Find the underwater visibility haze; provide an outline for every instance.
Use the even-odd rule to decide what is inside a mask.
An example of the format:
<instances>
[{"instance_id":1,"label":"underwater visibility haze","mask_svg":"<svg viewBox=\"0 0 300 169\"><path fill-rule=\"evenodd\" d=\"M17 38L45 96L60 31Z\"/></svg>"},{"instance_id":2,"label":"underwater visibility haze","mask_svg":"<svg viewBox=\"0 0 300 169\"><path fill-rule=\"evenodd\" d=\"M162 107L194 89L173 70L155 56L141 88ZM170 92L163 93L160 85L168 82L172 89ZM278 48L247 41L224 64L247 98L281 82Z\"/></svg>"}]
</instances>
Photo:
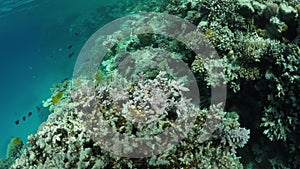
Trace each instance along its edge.
<instances>
[{"instance_id":1,"label":"underwater visibility haze","mask_svg":"<svg viewBox=\"0 0 300 169\"><path fill-rule=\"evenodd\" d=\"M41 122L46 120L50 112L42 108L42 101L51 95L49 88L55 83L59 83L66 78L71 78L76 57L82 46L84 44L81 38L77 38L76 33L72 31L72 26L78 16L85 17L89 13L106 5L116 3L112 1L99 1L93 0L88 3L81 1L49 1L47 0L39 1L0 0L0 24L1 78L2 76L1 85L1 121L0 158L6 158L7 151L7 146L12 138L19 137L25 142L28 135L36 132ZM99 27L107 22L99 19ZM87 35L92 33L98 28L91 29L90 32L86 32Z\"/></svg>"},{"instance_id":2,"label":"underwater visibility haze","mask_svg":"<svg viewBox=\"0 0 300 169\"><path fill-rule=\"evenodd\" d=\"M0 169L78 168L85 169L113 168L118 169L136 168L155 169L159 168L214 169L300 169L300 4L299 0L172 0L159 1L153 0L62 0L0 0L0 71L2 79L0 85Z\"/></svg>"}]
</instances>

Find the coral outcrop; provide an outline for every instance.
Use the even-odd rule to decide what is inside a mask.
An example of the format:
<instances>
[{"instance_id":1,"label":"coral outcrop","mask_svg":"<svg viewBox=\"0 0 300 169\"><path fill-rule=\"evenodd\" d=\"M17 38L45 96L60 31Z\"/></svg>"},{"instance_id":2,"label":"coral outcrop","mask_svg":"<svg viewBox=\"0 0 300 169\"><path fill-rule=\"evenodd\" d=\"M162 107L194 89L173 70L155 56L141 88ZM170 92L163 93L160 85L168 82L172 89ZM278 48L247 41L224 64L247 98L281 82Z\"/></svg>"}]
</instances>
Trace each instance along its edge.
<instances>
[{"instance_id":1,"label":"coral outcrop","mask_svg":"<svg viewBox=\"0 0 300 169\"><path fill-rule=\"evenodd\" d=\"M28 144L30 145L27 150L15 163L11 168L110 168L177 168L181 167L192 168L243 168L236 154L236 148L244 146L249 137L249 130L239 127L238 116L232 116L231 113L214 113L221 121L211 139L206 142L202 143L197 140L209 111L206 109L198 109L189 103L189 101L184 99L182 93L187 89L178 81L172 80L167 78L165 73L161 72L155 76L153 80L149 79L139 80L134 83L125 83L119 94L115 96L115 83L125 82L127 79L117 78L109 83L102 83L91 90L83 82L81 87L79 87L75 93L68 91L69 96L76 95L73 97L67 97L55 105L54 111L40 128L37 134L28 137ZM138 159L117 156L102 147L101 134L98 132L93 119L98 115L93 113L93 106L98 107L99 113L103 115L113 129L117 132L138 137L156 135L172 125L177 116L182 116L179 112L184 113L184 110L196 111L197 118L188 135L172 148L160 154L156 154L150 157ZM141 106L158 96L162 97L156 98L152 104L163 104L157 101L163 101L166 107L160 114L153 114L152 110ZM133 97L125 105L122 110L112 101L115 99L119 101L123 97L113 98L117 96L127 95L131 93ZM147 122L142 125L135 125L134 120L129 117ZM153 121L144 117L148 114L152 114L158 120ZM150 95L140 95L148 90ZM134 118L133 115L140 116L139 118ZM84 112L84 109L92 112ZM218 111L217 107L213 110ZM83 113L89 113L84 116ZM151 91L154 92L152 96ZM114 143L112 138L111 142Z\"/></svg>"},{"instance_id":2,"label":"coral outcrop","mask_svg":"<svg viewBox=\"0 0 300 169\"><path fill-rule=\"evenodd\" d=\"M55 104L50 97L43 105L49 108L52 113L36 134L28 137L28 149L16 161L12 168L143 168L282 168L300 168L300 145L300 127L299 123L300 101L299 95L300 87L300 50L299 46L300 14L300 5L298 1L258 0L185 0L181 1L173 0L161 2L148 0L149 6L137 2L127 9L132 12L149 11L163 12L181 17L194 24L210 41L217 51L220 58L217 62L208 62L189 49L186 45L171 37L155 34L146 34L134 35L116 44L117 40L124 38L120 32L115 32L102 44L112 48L107 54L98 71L94 75L95 85L88 89L87 83L78 81L73 84L77 92L71 90L71 82L67 80L52 89L54 98L60 91L64 92ZM95 126L94 117L105 119L113 131L134 137L141 136L152 136L161 132L174 124L174 120L181 115L176 109L195 112L196 119L187 136L182 138L179 143L167 151L148 157L138 159L118 156L103 147L103 133L97 133ZM199 88L202 93L200 108L193 106L183 95L186 89L181 81L177 78L173 79L166 75L172 71L167 72L151 70L145 71L141 75L130 80L124 76L117 76L115 69L125 56L120 54L125 52L138 53L141 57L148 54L135 52L144 49L150 50L157 49L166 49L176 58L182 59L189 67L196 77ZM209 107L209 87L219 84L211 79L207 68L212 64L222 67L222 73L214 76L216 80L220 76L224 77L228 90L225 112L219 111L217 105ZM200 143L198 138L205 121L210 118L210 107L216 111L215 118L220 120L215 131L208 140ZM139 60L141 64L138 70L144 70L141 66L146 64L152 65L152 55ZM164 105L163 110L155 113L149 109L149 104ZM122 9L117 15L123 15L125 7L120 3L117 9ZM100 23L89 21L89 26L94 28ZM145 22L132 23L132 27ZM138 121L143 121L145 125L138 125ZM248 143L250 132L247 128L251 128L251 136ZM117 17L110 14L110 19ZM129 153L133 149L125 149ZM145 19L145 21L156 21L149 19ZM148 113L152 116L143 116Z\"/></svg>"}]
</instances>

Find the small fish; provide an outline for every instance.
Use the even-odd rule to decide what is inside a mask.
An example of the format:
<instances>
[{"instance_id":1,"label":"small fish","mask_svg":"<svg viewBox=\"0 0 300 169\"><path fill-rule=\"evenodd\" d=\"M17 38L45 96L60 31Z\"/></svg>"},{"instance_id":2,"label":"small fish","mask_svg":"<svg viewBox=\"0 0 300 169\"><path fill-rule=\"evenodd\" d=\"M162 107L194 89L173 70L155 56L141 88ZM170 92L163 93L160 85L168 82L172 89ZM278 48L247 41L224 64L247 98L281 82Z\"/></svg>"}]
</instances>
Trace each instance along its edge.
<instances>
[{"instance_id":1,"label":"small fish","mask_svg":"<svg viewBox=\"0 0 300 169\"><path fill-rule=\"evenodd\" d=\"M36 109L39 111L41 111L40 107L36 106Z\"/></svg>"},{"instance_id":2,"label":"small fish","mask_svg":"<svg viewBox=\"0 0 300 169\"><path fill-rule=\"evenodd\" d=\"M17 126L19 124L19 120L16 120L15 123Z\"/></svg>"},{"instance_id":3,"label":"small fish","mask_svg":"<svg viewBox=\"0 0 300 169\"><path fill-rule=\"evenodd\" d=\"M72 45L70 45L69 44L68 49L71 49L72 47Z\"/></svg>"},{"instance_id":4,"label":"small fish","mask_svg":"<svg viewBox=\"0 0 300 169\"><path fill-rule=\"evenodd\" d=\"M68 57L70 58L76 53L73 52L71 53L70 53Z\"/></svg>"},{"instance_id":5,"label":"small fish","mask_svg":"<svg viewBox=\"0 0 300 169\"><path fill-rule=\"evenodd\" d=\"M22 119L23 119L24 122L26 119L26 117L24 115Z\"/></svg>"},{"instance_id":6,"label":"small fish","mask_svg":"<svg viewBox=\"0 0 300 169\"><path fill-rule=\"evenodd\" d=\"M32 114L32 112L28 112L28 116L29 118Z\"/></svg>"}]
</instances>

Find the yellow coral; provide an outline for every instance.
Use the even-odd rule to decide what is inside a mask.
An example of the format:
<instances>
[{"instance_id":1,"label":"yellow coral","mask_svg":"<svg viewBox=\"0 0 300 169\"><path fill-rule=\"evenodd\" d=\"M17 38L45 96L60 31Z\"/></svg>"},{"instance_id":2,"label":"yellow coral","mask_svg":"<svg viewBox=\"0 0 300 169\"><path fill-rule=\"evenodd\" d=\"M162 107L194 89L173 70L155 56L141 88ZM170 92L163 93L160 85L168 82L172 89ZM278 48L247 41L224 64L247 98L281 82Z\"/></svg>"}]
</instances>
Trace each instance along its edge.
<instances>
[{"instance_id":1,"label":"yellow coral","mask_svg":"<svg viewBox=\"0 0 300 169\"><path fill-rule=\"evenodd\" d=\"M205 35L210 35L212 32L212 30L210 29L206 29L205 31Z\"/></svg>"},{"instance_id":2,"label":"yellow coral","mask_svg":"<svg viewBox=\"0 0 300 169\"><path fill-rule=\"evenodd\" d=\"M98 70L93 76L93 77L96 81L96 83L98 83L103 80L103 74L101 70Z\"/></svg>"},{"instance_id":3,"label":"yellow coral","mask_svg":"<svg viewBox=\"0 0 300 169\"><path fill-rule=\"evenodd\" d=\"M17 137L17 138L12 137L10 142L7 148L7 158L12 157L16 155L16 153L18 153L22 147L23 143L21 139L22 138Z\"/></svg>"},{"instance_id":4,"label":"yellow coral","mask_svg":"<svg viewBox=\"0 0 300 169\"><path fill-rule=\"evenodd\" d=\"M52 103L54 104L58 103L63 95L63 92L59 92L54 96L52 96Z\"/></svg>"},{"instance_id":5,"label":"yellow coral","mask_svg":"<svg viewBox=\"0 0 300 169\"><path fill-rule=\"evenodd\" d=\"M13 139L13 144L16 145L20 144L21 143L21 139L18 137Z\"/></svg>"}]
</instances>

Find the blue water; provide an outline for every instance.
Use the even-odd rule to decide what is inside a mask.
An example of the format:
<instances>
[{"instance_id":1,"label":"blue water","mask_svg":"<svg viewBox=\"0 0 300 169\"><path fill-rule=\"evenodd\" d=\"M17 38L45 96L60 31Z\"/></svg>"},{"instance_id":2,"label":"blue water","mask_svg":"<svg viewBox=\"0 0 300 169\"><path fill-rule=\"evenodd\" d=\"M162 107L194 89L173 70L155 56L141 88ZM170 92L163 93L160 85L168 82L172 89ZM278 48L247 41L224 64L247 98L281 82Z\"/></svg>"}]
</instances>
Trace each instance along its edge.
<instances>
[{"instance_id":1,"label":"blue water","mask_svg":"<svg viewBox=\"0 0 300 169\"><path fill-rule=\"evenodd\" d=\"M89 12L107 4L118 2L111 0L100 0L102 1L92 0L87 1L81 0L48 0L41 0L37 1L31 0L0 0L0 55L1 59L0 64L0 142L0 158L6 157L6 149L11 137L21 137L22 141L26 141L27 135L35 133L43 119L36 108L36 106L40 106L42 101L50 96L50 89L52 85L72 76L73 67L77 56L84 42L88 37L77 37L71 28L78 18L89 14ZM69 59L68 55L72 52L76 54ZM33 112L32 116L28 117L28 112ZM23 116L27 117L25 121L21 120ZM19 120L19 125L15 124L15 120ZM72 45L71 49L67 48ZM85 36L89 35L88 32Z\"/></svg>"}]
</instances>

